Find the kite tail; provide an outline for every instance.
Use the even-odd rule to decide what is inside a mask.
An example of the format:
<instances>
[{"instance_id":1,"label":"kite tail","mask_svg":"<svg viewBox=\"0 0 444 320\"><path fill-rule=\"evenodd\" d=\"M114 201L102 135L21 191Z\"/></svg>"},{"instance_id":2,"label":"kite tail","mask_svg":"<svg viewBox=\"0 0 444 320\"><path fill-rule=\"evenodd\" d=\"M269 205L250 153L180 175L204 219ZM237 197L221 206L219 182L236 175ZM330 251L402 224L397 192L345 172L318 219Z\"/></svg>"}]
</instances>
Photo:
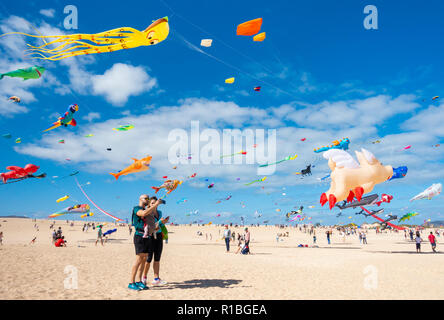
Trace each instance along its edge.
<instances>
[{"instance_id":1,"label":"kite tail","mask_svg":"<svg viewBox=\"0 0 444 320\"><path fill-rule=\"evenodd\" d=\"M112 175L117 179L115 180L118 180L119 174L117 173L109 173Z\"/></svg>"},{"instance_id":2,"label":"kite tail","mask_svg":"<svg viewBox=\"0 0 444 320\"><path fill-rule=\"evenodd\" d=\"M155 190L155 194L156 193L162 188L158 187L153 187L151 188Z\"/></svg>"}]
</instances>

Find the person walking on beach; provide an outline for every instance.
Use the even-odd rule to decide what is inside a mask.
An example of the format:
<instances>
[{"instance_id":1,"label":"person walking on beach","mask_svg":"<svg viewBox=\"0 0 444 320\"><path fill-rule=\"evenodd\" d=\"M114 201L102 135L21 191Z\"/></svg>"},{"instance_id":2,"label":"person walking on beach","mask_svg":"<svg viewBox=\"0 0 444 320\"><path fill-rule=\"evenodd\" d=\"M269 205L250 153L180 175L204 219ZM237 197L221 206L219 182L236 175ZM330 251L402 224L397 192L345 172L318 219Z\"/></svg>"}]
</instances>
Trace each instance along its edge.
<instances>
[{"instance_id":1,"label":"person walking on beach","mask_svg":"<svg viewBox=\"0 0 444 320\"><path fill-rule=\"evenodd\" d=\"M245 237L244 235L245 243L245 247L248 247L248 253L250 254L251 252L249 247L250 241L250 233L248 229L249 228L245 228Z\"/></svg>"},{"instance_id":2,"label":"person walking on beach","mask_svg":"<svg viewBox=\"0 0 444 320\"><path fill-rule=\"evenodd\" d=\"M132 225L135 227L134 242L136 256L136 260L131 270L131 276L130 281L128 288L136 291L149 289L142 281L142 274L144 270L145 262L147 258L148 254L148 238L143 238L144 230L144 218L149 215L154 214L154 211L160 203L158 200L153 206L149 206L149 195L144 194L139 197L139 204L133 208L132 213ZM140 280L136 282L136 278L137 272Z\"/></svg>"},{"instance_id":3,"label":"person walking on beach","mask_svg":"<svg viewBox=\"0 0 444 320\"><path fill-rule=\"evenodd\" d=\"M98 231L97 240L96 239L95 245L97 246L98 241L100 240L103 247L104 243L103 245L103 238L102 225L98 225L100 226L97 226Z\"/></svg>"},{"instance_id":4,"label":"person walking on beach","mask_svg":"<svg viewBox=\"0 0 444 320\"><path fill-rule=\"evenodd\" d=\"M162 203L162 200L159 200L154 196L150 198L150 206L154 207L153 216L155 225L157 228L152 235L148 235L148 253L146 261L144 265L142 283L146 284L147 280L147 275L152 261L154 256L153 268L154 274L154 280L152 281L152 285L164 285L168 282L161 280L159 275L160 271L160 261L163 248L163 234L161 228L164 224L168 223L169 217L162 218L162 212L159 210L157 210L157 206Z\"/></svg>"},{"instance_id":5,"label":"person walking on beach","mask_svg":"<svg viewBox=\"0 0 444 320\"><path fill-rule=\"evenodd\" d=\"M327 237L327 241L329 245L330 243L330 231L327 230L326 233Z\"/></svg>"},{"instance_id":6,"label":"person walking on beach","mask_svg":"<svg viewBox=\"0 0 444 320\"><path fill-rule=\"evenodd\" d=\"M423 241L420 235L419 231L417 231L416 234L415 243L416 241L416 251L417 253L421 253L421 242Z\"/></svg>"},{"instance_id":7,"label":"person walking on beach","mask_svg":"<svg viewBox=\"0 0 444 320\"><path fill-rule=\"evenodd\" d=\"M362 234L362 242L363 244L367 244L366 234L364 231Z\"/></svg>"},{"instance_id":8,"label":"person walking on beach","mask_svg":"<svg viewBox=\"0 0 444 320\"><path fill-rule=\"evenodd\" d=\"M433 252L436 252L436 238L433 234L433 232L430 232L430 236L429 234L428 239L429 239Z\"/></svg>"},{"instance_id":9,"label":"person walking on beach","mask_svg":"<svg viewBox=\"0 0 444 320\"><path fill-rule=\"evenodd\" d=\"M231 231L228 227L228 225L225 225L225 228L223 236L225 240L226 248L226 252L228 253L230 249L230 245Z\"/></svg>"},{"instance_id":10,"label":"person walking on beach","mask_svg":"<svg viewBox=\"0 0 444 320\"><path fill-rule=\"evenodd\" d=\"M413 241L414 240L413 237L414 234L412 229L409 230L410 240Z\"/></svg>"},{"instance_id":11,"label":"person walking on beach","mask_svg":"<svg viewBox=\"0 0 444 320\"><path fill-rule=\"evenodd\" d=\"M0 232L0 245L3 245L2 240L3 242L3 232Z\"/></svg>"}]
</instances>

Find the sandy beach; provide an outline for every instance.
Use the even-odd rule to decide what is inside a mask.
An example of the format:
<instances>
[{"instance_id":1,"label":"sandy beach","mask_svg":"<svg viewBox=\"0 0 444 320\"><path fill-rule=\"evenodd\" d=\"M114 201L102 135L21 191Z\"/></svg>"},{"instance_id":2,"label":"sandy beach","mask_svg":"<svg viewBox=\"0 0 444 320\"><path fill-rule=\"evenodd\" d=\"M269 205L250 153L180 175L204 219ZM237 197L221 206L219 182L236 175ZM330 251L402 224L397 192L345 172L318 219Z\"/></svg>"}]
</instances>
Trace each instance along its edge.
<instances>
[{"instance_id":1,"label":"sandy beach","mask_svg":"<svg viewBox=\"0 0 444 320\"><path fill-rule=\"evenodd\" d=\"M347 236L345 240L334 230L331 246L327 244L325 229L317 228L317 248L297 248L298 243L312 245L312 236L293 228L280 229L273 226L250 227L251 235L251 255L234 254L237 247L233 242L230 254L225 252L225 243L220 239L223 227L211 226L169 226L169 241L164 246L161 262L161 278L169 283L165 286L154 287L150 285L150 290L135 292L127 289L131 267L135 259L134 247L127 227L120 226L104 246L95 246L96 232L91 229L87 232L82 232L83 222L75 222L73 228L64 221L57 221L56 227L61 226L69 245L65 248L57 248L52 244L49 220L37 220L38 232L31 219L0 218L0 230L4 232L3 244L0 248L0 299L177 299L181 300L206 299L378 299L444 299L444 256L438 240L438 252L433 254L429 242L425 241L422 246L423 254L416 254L414 243L404 239L404 232L375 234L375 230L369 230L367 238L368 244L363 246L356 235ZM78 287L65 289L65 280L74 266L77 271ZM276 242L276 234L288 231L290 236ZM428 230L423 230L422 238L427 240ZM241 227L230 229L237 233L242 231ZM108 223L107 228L114 228L114 224ZM29 244L36 235L36 243ZM204 236L198 236L196 231L201 231ZM148 278L152 281L152 269ZM207 232L208 240L204 239Z\"/></svg>"}]
</instances>

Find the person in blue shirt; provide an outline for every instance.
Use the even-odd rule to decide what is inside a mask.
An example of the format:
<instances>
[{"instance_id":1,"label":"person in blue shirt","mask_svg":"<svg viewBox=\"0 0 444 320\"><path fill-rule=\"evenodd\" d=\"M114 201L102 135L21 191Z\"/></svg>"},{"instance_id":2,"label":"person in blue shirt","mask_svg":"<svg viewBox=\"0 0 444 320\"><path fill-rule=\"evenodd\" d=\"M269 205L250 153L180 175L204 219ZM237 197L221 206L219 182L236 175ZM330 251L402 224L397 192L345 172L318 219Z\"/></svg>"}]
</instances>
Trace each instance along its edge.
<instances>
[{"instance_id":1,"label":"person in blue shirt","mask_svg":"<svg viewBox=\"0 0 444 320\"><path fill-rule=\"evenodd\" d=\"M142 273L144 269L144 265L148 255L148 238L143 238L144 230L144 219L149 215L153 215L158 205L162 202L157 201L150 203L148 195L144 194L139 197L139 205L134 207L132 213L132 224L135 229L134 240L135 252L137 257L131 271L131 279L128 288L136 291L149 289L142 281ZM135 279L139 270L139 282L136 282Z\"/></svg>"},{"instance_id":2,"label":"person in blue shirt","mask_svg":"<svg viewBox=\"0 0 444 320\"><path fill-rule=\"evenodd\" d=\"M144 274L142 282L146 284L147 280L147 275L150 268L151 263L154 257L153 267L154 275L154 280L152 281L152 285L164 285L168 283L160 279L159 272L160 274L160 261L163 248L163 236L161 228L164 224L168 223L169 217L163 219L161 210L157 210L157 205L154 214L155 222L158 227L154 235L148 237L148 254L144 270ZM160 201L154 196L150 198L150 206Z\"/></svg>"}]
</instances>

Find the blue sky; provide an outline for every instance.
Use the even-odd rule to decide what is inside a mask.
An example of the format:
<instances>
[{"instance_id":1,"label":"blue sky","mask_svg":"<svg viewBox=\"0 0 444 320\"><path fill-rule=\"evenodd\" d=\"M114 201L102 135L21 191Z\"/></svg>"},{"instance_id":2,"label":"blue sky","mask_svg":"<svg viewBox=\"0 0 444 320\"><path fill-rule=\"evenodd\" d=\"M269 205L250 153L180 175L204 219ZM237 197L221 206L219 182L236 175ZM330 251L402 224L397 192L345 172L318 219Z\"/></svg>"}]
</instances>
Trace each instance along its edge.
<instances>
[{"instance_id":1,"label":"blue sky","mask_svg":"<svg viewBox=\"0 0 444 320\"><path fill-rule=\"evenodd\" d=\"M75 203L88 203L71 177L61 178L79 170L77 177L93 200L101 207L119 217L127 219L141 192L153 193L151 187L162 184L162 176L182 179L196 172L198 177L186 181L165 199L169 202L163 211L175 222L182 223L194 221L239 222L242 215L247 223L263 222L284 223L284 213L303 204L311 221L331 224L352 221L358 224L367 221L348 210L336 219L337 210L320 209L319 202L320 194L328 189L328 184L317 179L329 173L327 161L316 156L312 149L347 136L351 139L350 152L365 147L386 165L410 167L407 178L378 185L373 191L395 195L393 202L384 208L398 215L416 210L421 214L410 221L418 223L429 218L442 220L443 196L412 202L407 201L432 184L443 181L443 147L434 148L443 138L444 104L430 99L442 93L444 62L441 57L443 24L441 15L444 5L441 1L430 1L426 7L415 1L394 2L380 1L284 1L156 1L143 2L137 1L70 1L18 1L0 5L0 32L20 31L35 34L34 28L46 35L74 32L63 28L64 7L71 3L78 8L78 33L95 33L127 25L143 31L154 19L169 16L170 34L166 40L157 45L86 57L69 58L58 62L24 59L23 52L31 39L16 35L0 38L0 72L5 72L35 64L43 65L47 70L41 79L23 82L19 79L5 78L0 81L0 123L2 134L10 133L14 139L0 139L1 156L0 166L35 164L49 175L46 179L25 181L1 186L2 215L15 214L43 217ZM298 159L277 165L277 171L264 182L247 187L242 184L263 177L256 174L257 165L179 165L175 171L168 159L168 133L175 129L190 130L191 121L199 121L201 129L277 129L277 160L291 154L298 154ZM258 17L263 17L262 30L268 34L264 42L255 42L249 37L236 36L236 25ZM149 154L154 156L150 170L116 180L108 173L123 169L131 163L131 158L141 158ZM45 134L41 132L73 103L78 103L77 127L59 128ZM378 30L365 30L363 8L370 3L378 8ZM313 176L302 179L294 173L314 163ZM114 132L112 128L123 124L133 124L136 128L127 132ZM213 38L212 48L200 48L200 39ZM6 102L11 94L22 97L21 105ZM55 200L68 193L71 199L58 204ZM223 80L235 76L235 84L227 85ZM187 212L199 210L199 215L187 217ZM217 200L229 196L233 198L217 204ZM13 143L16 137L22 137L22 144ZM254 86L262 86L260 93L253 90ZM94 209L96 217L107 218ZM215 188L207 189L208 183L215 183ZM188 199L186 203L176 204L182 198ZM382 143L370 144L378 138ZM56 142L65 139L64 146ZM411 144L411 150L401 150Z\"/></svg>"}]
</instances>

